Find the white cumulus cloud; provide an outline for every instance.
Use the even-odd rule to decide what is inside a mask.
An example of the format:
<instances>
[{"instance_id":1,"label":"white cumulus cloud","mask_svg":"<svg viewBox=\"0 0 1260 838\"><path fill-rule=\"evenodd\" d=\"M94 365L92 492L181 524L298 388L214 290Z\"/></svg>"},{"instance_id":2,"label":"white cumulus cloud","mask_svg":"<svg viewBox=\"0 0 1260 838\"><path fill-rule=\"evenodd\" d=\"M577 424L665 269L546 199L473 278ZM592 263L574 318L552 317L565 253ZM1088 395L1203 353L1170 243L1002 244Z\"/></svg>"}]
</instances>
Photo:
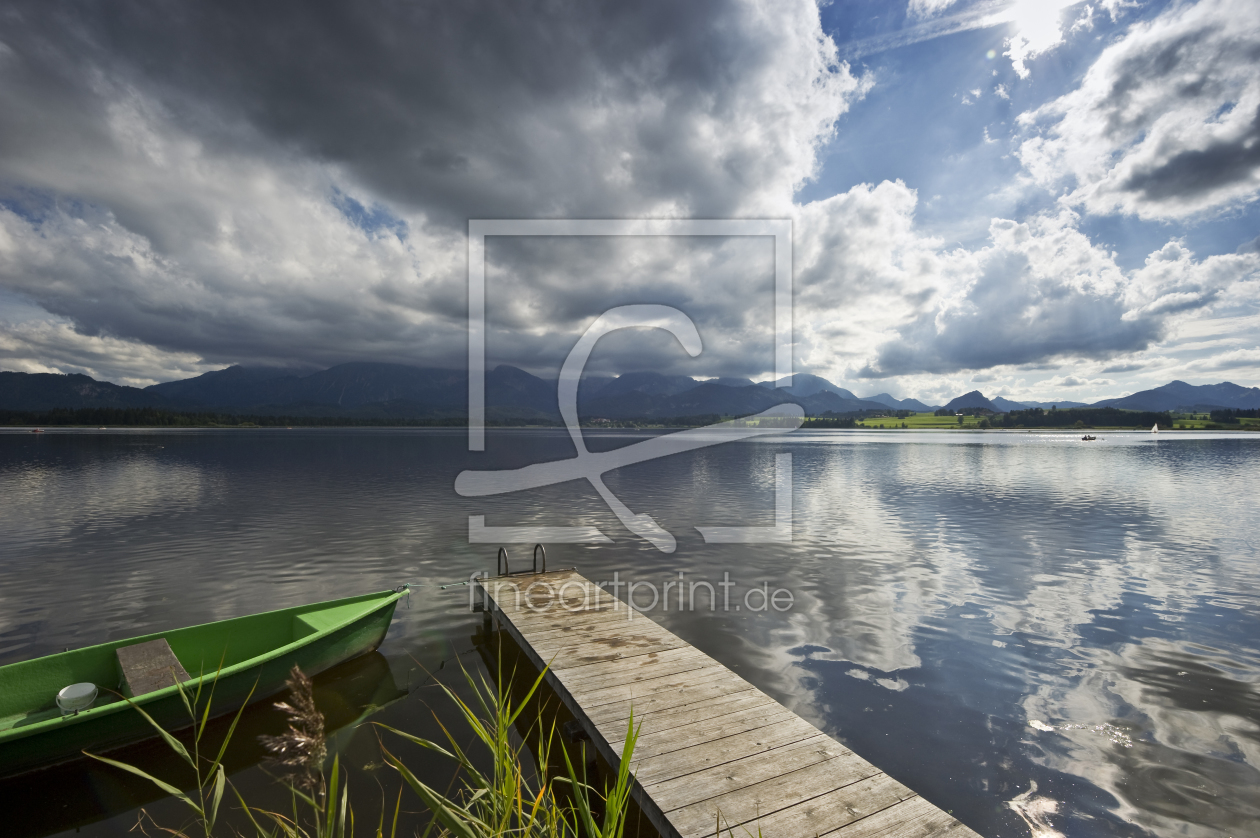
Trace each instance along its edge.
<instances>
[{"instance_id":1,"label":"white cumulus cloud","mask_svg":"<svg viewBox=\"0 0 1260 838\"><path fill-rule=\"evenodd\" d=\"M1151 219L1177 218L1253 200L1260 191L1260 16L1260 4L1246 0L1205 0L1195 5L1178 4L1151 21L1136 24L1094 62L1077 89L1019 118L1021 125L1037 134L1023 141L1017 155L1034 179L1049 188L1067 187L1066 201L1096 214L1123 213Z\"/></svg>"},{"instance_id":2,"label":"white cumulus cloud","mask_svg":"<svg viewBox=\"0 0 1260 838\"><path fill-rule=\"evenodd\" d=\"M1177 241L1150 255L1144 267L1126 272L1116 263L1114 254L1097 245L1078 229L1079 216L1067 210L1054 215L1040 215L1024 223L995 218L990 227L990 244L973 251L960 248L940 255L939 274L926 283L939 289L916 317L896 329L896 337L880 345L858 375L869 378L988 369L1003 365L1031 365L1073 358L1106 359L1141 351L1166 338L1176 316L1210 307L1223 290L1255 277L1260 269L1260 258L1252 254L1232 254L1198 259Z\"/></svg>"}]
</instances>

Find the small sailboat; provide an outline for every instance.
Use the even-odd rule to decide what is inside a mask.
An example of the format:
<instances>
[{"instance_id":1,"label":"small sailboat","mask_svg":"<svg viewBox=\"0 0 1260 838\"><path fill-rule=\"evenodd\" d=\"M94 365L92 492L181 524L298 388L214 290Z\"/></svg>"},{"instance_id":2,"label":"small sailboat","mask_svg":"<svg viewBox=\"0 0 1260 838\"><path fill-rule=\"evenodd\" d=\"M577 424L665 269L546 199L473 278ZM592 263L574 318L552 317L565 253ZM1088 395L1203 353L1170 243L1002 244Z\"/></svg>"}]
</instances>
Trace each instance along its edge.
<instances>
[{"instance_id":1,"label":"small sailboat","mask_svg":"<svg viewBox=\"0 0 1260 838\"><path fill-rule=\"evenodd\" d=\"M1159 429L1158 430L1158 425L1157 423L1152 427L1151 432L1153 434L1157 434Z\"/></svg>"}]
</instances>

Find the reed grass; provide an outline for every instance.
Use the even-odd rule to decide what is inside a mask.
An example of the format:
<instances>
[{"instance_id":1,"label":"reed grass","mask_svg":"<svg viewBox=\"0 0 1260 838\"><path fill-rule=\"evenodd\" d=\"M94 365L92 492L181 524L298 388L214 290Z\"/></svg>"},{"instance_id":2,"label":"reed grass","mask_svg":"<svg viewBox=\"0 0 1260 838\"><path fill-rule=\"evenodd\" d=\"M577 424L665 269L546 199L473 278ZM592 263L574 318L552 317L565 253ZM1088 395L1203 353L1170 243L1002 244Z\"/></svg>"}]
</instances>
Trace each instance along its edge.
<instances>
[{"instance_id":1,"label":"reed grass","mask_svg":"<svg viewBox=\"0 0 1260 838\"><path fill-rule=\"evenodd\" d=\"M219 812L227 783L223 759L237 724L257 686L253 687L235 716L216 756L208 762L201 753L201 744L210 716L210 709L219 674L217 670L204 705L200 706L205 679L199 678L192 696L184 684L176 681L179 695L188 713L194 732L191 751L162 727L141 707L125 696L128 703L147 720L170 748L190 766L196 779L194 789L186 792L130 764L86 752L89 757L146 779L163 791L184 803L192 810L193 818L192 822L206 838L212 838L218 820ZM191 837L182 829L158 828L173 835ZM147 814L142 809L142 818Z\"/></svg>"},{"instance_id":2,"label":"reed grass","mask_svg":"<svg viewBox=\"0 0 1260 838\"><path fill-rule=\"evenodd\" d=\"M442 755L457 764L463 787L454 794L443 794L423 783L382 743L385 762L394 768L434 814L439 837L486 838L510 835L525 838L560 838L567 835L588 838L619 838L623 835L633 780L629 768L638 732L632 714L615 782L601 796L583 777L579 777L566 749L559 746L567 776L550 778L546 771L557 743L555 725L543 729L541 722L530 730L535 746L533 763L539 768L535 773L525 769L531 761L511 735L522 711L542 683L546 671L539 675L518 705L512 703L508 679L497 678L497 688L463 670L463 674L475 700L471 706L444 684L439 685L491 757L491 772L482 772L439 719L448 747L378 723L377 728ZM596 808L602 809L602 817L596 817Z\"/></svg>"},{"instance_id":3,"label":"reed grass","mask_svg":"<svg viewBox=\"0 0 1260 838\"><path fill-rule=\"evenodd\" d=\"M576 769L568 753L558 742L554 725L544 728L541 719L516 738L522 710L543 683L544 669L518 704L512 701L509 681L499 678L496 686L462 671L473 697L467 702L444 684L439 685L490 760L481 763L459 745L449 729L438 720L447 741L444 745L383 724L375 723L385 764L399 774L400 785L387 832L385 800L376 823L366 832L376 838L396 838L404 788L410 788L434 816L421 838L619 838L623 836L633 780L629 768L638 731L632 716L615 780L601 793ZM349 777L335 754L326 773L327 746L322 714L316 709L311 680L295 667L288 681L290 700L274 705L289 717L289 730L278 736L261 737L282 782L290 791L291 811L279 812L250 804L226 776L222 760L245 705L238 711L214 759L202 754L199 747L208 722L216 677L203 704L201 679L194 692L180 683L179 692L193 725L192 749L187 748L134 703L164 742L194 770L195 786L187 792L130 764L90 753L90 757L148 780L189 807L191 818L179 827L161 826L142 809L139 825L142 832L149 826L174 838L227 836L221 818L222 801L229 787L254 838L352 838L358 833L349 792ZM422 782L385 743L386 736L397 738L448 758L457 770L460 788L443 794ZM554 776L547 771L557 747L563 758L565 774Z\"/></svg>"}]
</instances>

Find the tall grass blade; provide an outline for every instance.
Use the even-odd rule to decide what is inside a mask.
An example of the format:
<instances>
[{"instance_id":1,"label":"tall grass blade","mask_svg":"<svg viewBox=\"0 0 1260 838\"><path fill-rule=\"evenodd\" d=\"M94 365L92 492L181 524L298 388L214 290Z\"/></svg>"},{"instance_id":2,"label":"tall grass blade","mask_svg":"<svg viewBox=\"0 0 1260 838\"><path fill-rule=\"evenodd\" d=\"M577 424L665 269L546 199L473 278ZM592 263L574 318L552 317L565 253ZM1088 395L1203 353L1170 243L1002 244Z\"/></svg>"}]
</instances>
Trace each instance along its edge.
<instances>
[{"instance_id":1,"label":"tall grass blade","mask_svg":"<svg viewBox=\"0 0 1260 838\"><path fill-rule=\"evenodd\" d=\"M190 798L187 794L176 787L159 779L136 767L128 764L84 751L85 755L102 762L126 771L149 781L166 793L182 801L196 812L199 817L203 815L201 807Z\"/></svg>"},{"instance_id":2,"label":"tall grass blade","mask_svg":"<svg viewBox=\"0 0 1260 838\"><path fill-rule=\"evenodd\" d=\"M224 664L226 660L226 648L216 669L210 693L205 704L199 729L195 737L199 740L203 734L209 719L209 714L218 680ZM200 689L198 692L198 702L200 698ZM248 704L248 700L244 703Z\"/></svg>"},{"instance_id":3,"label":"tall grass blade","mask_svg":"<svg viewBox=\"0 0 1260 838\"><path fill-rule=\"evenodd\" d=\"M478 832L472 824L477 822L470 812L452 804L413 775L400 760L387 750L383 750L385 760L398 771L404 780L416 793L445 828L458 838L483 838L487 831L484 824L476 823L481 828Z\"/></svg>"},{"instance_id":4,"label":"tall grass blade","mask_svg":"<svg viewBox=\"0 0 1260 838\"><path fill-rule=\"evenodd\" d=\"M217 770L214 788L209 809L209 814L207 819L211 826L217 819L217 814L221 803L225 788L226 780L225 772L223 766L219 765Z\"/></svg>"},{"instance_id":5,"label":"tall grass blade","mask_svg":"<svg viewBox=\"0 0 1260 838\"><path fill-rule=\"evenodd\" d=\"M336 813L336 806L338 787L340 777L339 754L334 759L330 784L325 797L325 803L324 822L330 836Z\"/></svg>"},{"instance_id":6,"label":"tall grass blade","mask_svg":"<svg viewBox=\"0 0 1260 838\"><path fill-rule=\"evenodd\" d=\"M411 742L420 746L437 752L453 760L458 759L456 755L445 749L436 743L413 735L379 722L373 722L372 724L380 728L391 732Z\"/></svg>"},{"instance_id":7,"label":"tall grass blade","mask_svg":"<svg viewBox=\"0 0 1260 838\"><path fill-rule=\"evenodd\" d=\"M343 784L338 824L337 838L345 838L346 816L349 809L348 804L348 776L347 781Z\"/></svg>"},{"instance_id":8,"label":"tall grass blade","mask_svg":"<svg viewBox=\"0 0 1260 838\"><path fill-rule=\"evenodd\" d=\"M573 794L577 804L577 812L585 833L592 838L598 838L601 834L594 820L589 801L589 788L584 781L579 781L566 749L561 748L561 752L564 759L568 777L573 789Z\"/></svg>"},{"instance_id":9,"label":"tall grass blade","mask_svg":"<svg viewBox=\"0 0 1260 838\"><path fill-rule=\"evenodd\" d=\"M243 798L238 789L233 784L232 790L246 815L255 829L256 833L260 836L269 836L274 834L274 832L268 832L263 829L254 816L253 811Z\"/></svg>"},{"instance_id":10,"label":"tall grass blade","mask_svg":"<svg viewBox=\"0 0 1260 838\"><path fill-rule=\"evenodd\" d=\"M223 758L230 742L234 734L239 721L248 706L251 699L259 683L257 678L255 683L237 712L222 743L218 753L214 761L211 765L210 771L213 771L216 766L221 766ZM211 696L207 703L207 713L209 709L209 702L213 698L213 689Z\"/></svg>"},{"instance_id":11,"label":"tall grass blade","mask_svg":"<svg viewBox=\"0 0 1260 838\"><path fill-rule=\"evenodd\" d=\"M402 788L400 783L399 793L397 798L393 821L391 829L390 838L395 838L397 831L398 821L401 808Z\"/></svg>"},{"instance_id":12,"label":"tall grass blade","mask_svg":"<svg viewBox=\"0 0 1260 838\"><path fill-rule=\"evenodd\" d=\"M155 721L141 706L137 704L130 697L122 696L126 701L145 718L150 725L157 731L169 747L189 764L196 771L197 766L185 747L174 737Z\"/></svg>"},{"instance_id":13,"label":"tall grass blade","mask_svg":"<svg viewBox=\"0 0 1260 838\"><path fill-rule=\"evenodd\" d=\"M636 727L633 712L631 708L626 737L623 745L621 759L619 763L617 778L612 789L608 791L605 803L604 835L621 834L628 811L628 802L634 783L630 770L630 764L641 726Z\"/></svg>"},{"instance_id":14,"label":"tall grass blade","mask_svg":"<svg viewBox=\"0 0 1260 838\"><path fill-rule=\"evenodd\" d=\"M196 724L197 715L194 706L196 699L191 704L188 696L184 684L178 681L173 667L168 667L176 686L179 695L192 722ZM199 697L201 686L201 678L198 679L197 693Z\"/></svg>"}]
</instances>

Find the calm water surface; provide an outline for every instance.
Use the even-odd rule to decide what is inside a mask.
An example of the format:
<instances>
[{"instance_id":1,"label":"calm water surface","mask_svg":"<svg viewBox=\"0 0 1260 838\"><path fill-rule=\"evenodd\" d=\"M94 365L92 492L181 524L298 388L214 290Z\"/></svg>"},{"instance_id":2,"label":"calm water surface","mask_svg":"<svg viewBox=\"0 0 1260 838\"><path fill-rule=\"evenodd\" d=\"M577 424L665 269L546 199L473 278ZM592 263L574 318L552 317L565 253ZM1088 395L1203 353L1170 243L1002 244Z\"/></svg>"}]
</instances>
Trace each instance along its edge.
<instances>
[{"instance_id":1,"label":"calm water surface","mask_svg":"<svg viewBox=\"0 0 1260 838\"><path fill-rule=\"evenodd\" d=\"M594 525L613 538L608 545L552 545L548 564L575 567L591 578L721 580L727 572L736 586L731 610L654 610L653 617L986 836L1260 836L1260 515L1254 493L1260 473L1260 435L1107 434L1092 444L1070 434L803 432L772 440L723 445L611 472L606 483L632 510L650 514L679 539L668 555L626 532L587 484L572 483L510 496L467 499L454 494L454 478L465 468L506 468L573 455L563 431L491 431L486 453L468 453L464 433L445 430L299 430L0 433L0 664L112 639L415 582L434 585L493 568L494 547L468 544L468 516L484 514L487 525ZM339 678L360 685L361 705L403 695L378 715L389 723L428 731L435 699L421 670L455 658L480 667L471 650L482 617L469 613L466 589L422 588L402 607L380 654ZM78 826L85 835L125 835L137 815L115 778L78 768L20 784L0 782L0 802L49 812L24 822L27 834ZM773 524L775 454L793 454L794 541L789 545L706 545L693 527ZM370 732L340 732L359 787L377 796ZM793 592L795 605L786 612L732 610L744 590L764 583ZM590 433L592 448L633 444L646 433ZM247 790L269 783L260 768L246 766L233 779ZM169 801L149 810L179 820Z\"/></svg>"}]
</instances>

